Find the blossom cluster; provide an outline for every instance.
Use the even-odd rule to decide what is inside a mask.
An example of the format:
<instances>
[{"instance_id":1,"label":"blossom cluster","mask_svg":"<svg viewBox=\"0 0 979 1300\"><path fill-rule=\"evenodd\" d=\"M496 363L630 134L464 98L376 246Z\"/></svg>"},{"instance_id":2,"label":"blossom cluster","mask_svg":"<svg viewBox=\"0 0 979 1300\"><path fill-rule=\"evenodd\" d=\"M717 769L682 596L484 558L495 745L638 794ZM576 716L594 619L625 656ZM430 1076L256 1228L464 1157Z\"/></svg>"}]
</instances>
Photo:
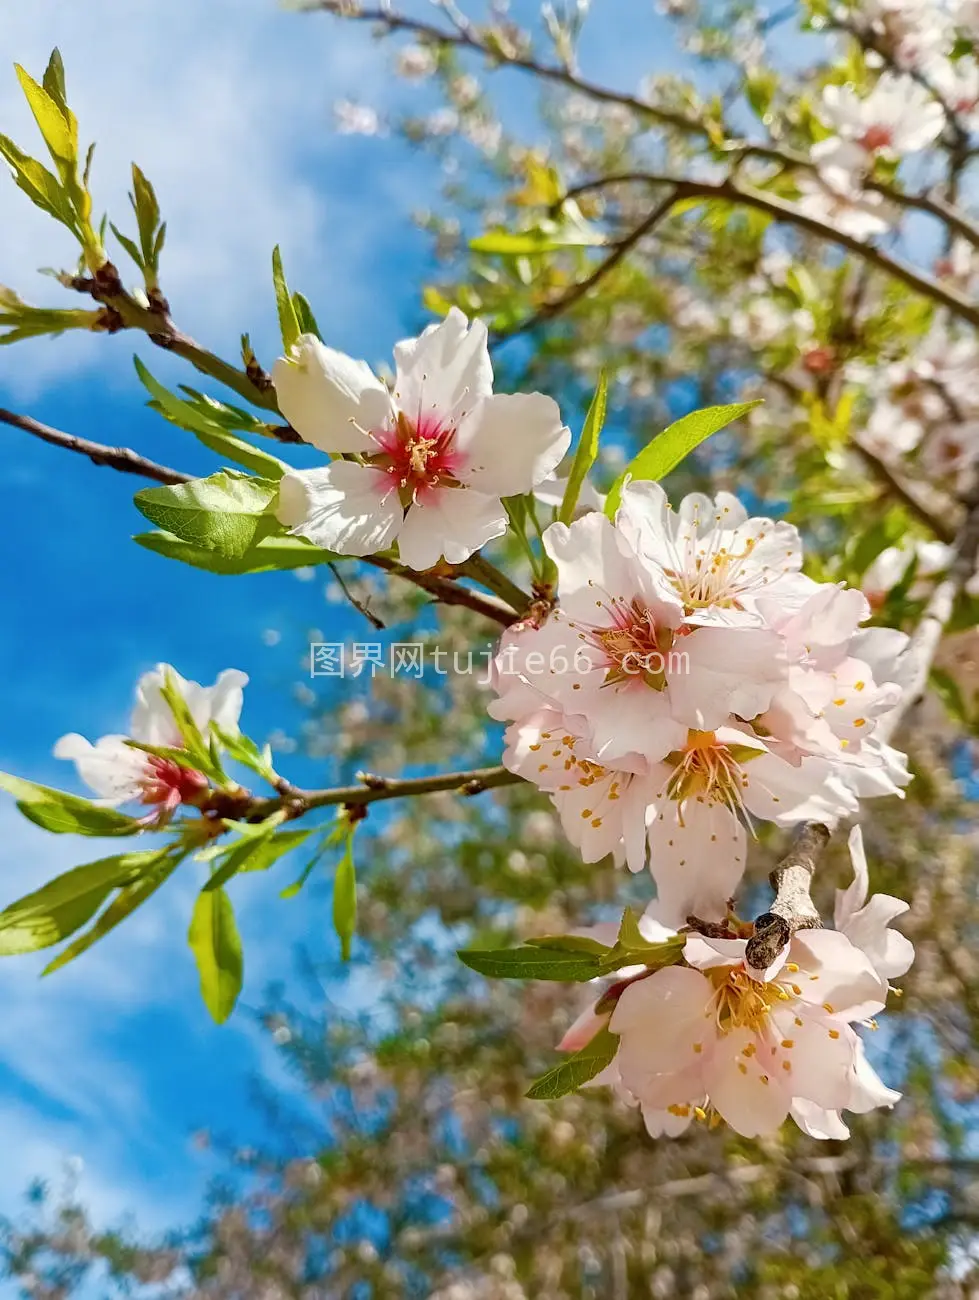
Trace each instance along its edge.
<instances>
[{"instance_id":1,"label":"blossom cluster","mask_svg":"<svg viewBox=\"0 0 979 1300\"><path fill-rule=\"evenodd\" d=\"M890 978L908 969L912 949L889 925L905 905L868 892L859 830L851 838L856 881L837 901L837 930L797 930L764 971L747 961L752 928L732 911L746 869L748 836L761 821L787 827L815 819L828 825L858 812L863 798L900 793L909 779L904 756L890 746L887 720L905 690L904 633L863 625L871 611L864 593L804 575L801 537L792 524L750 514L731 493L688 495L674 511L658 482L625 475L606 501L585 481L564 512L567 479L558 471L571 439L554 401L541 394L494 394L486 328L453 309L443 322L396 346L393 383L310 335L301 336L273 370L280 409L300 435L330 457L328 465L285 473L275 507L281 522L327 550L360 557L382 553L409 571L465 562L508 529L513 497L534 495L564 514L541 533L549 579L527 613L504 632L492 665L490 716L507 724L503 763L549 796L571 842L589 864L609 857L637 873L649 866L656 892L639 932L673 963L622 968L561 1044L580 1051L600 1032L616 1037L617 1048L598 1078L640 1106L651 1133L681 1132L693 1116L722 1118L746 1136L771 1131L790 1115L814 1137L846 1136L841 1113L890 1104L897 1098L872 1071L853 1026L882 1010ZM128 736L64 737L57 746L104 803L150 805L145 824L163 827L181 805L206 812L221 746L246 762L259 751L237 732L245 674L228 669L207 689L161 665L141 679Z\"/></svg>"},{"instance_id":2,"label":"blossom cluster","mask_svg":"<svg viewBox=\"0 0 979 1300\"><path fill-rule=\"evenodd\" d=\"M867 869L859 827L849 837L855 877L847 891L837 891L836 930L800 930L767 971L754 971L745 961L746 940L689 934L683 945L683 963L652 972L639 968L622 971L613 995L589 1006L561 1040L564 1050L582 1050L606 1026L619 1037L615 1058L590 1084L612 1086L628 1103L639 1105L649 1134L676 1136L695 1119L723 1120L746 1137L771 1133L789 1116L812 1138L843 1139L850 1135L840 1111L859 1113L894 1104L901 1095L884 1085L870 1063L853 1025L867 1022L884 1007L890 980L905 973L913 960L913 947L890 924L908 905L884 894L867 898ZM665 941L674 935L647 914L639 924L650 941ZM613 939L601 926L587 932L596 939Z\"/></svg>"},{"instance_id":3,"label":"blossom cluster","mask_svg":"<svg viewBox=\"0 0 979 1300\"><path fill-rule=\"evenodd\" d=\"M491 715L510 722L504 763L551 795L568 836L588 862L611 854L637 872L648 862L657 886L657 919L677 928L692 914L708 922L723 919L745 869L747 830L758 820L789 826L812 818L831 821L857 810L859 798L898 792L908 779L902 755L875 736L876 727L901 697L903 633L859 626L871 612L862 593L813 580L801 573L801 542L793 525L750 516L732 495L688 496L674 513L658 483L627 484L614 523L598 512L545 531L544 544L558 571L561 606L540 626L524 623L504 633Z\"/></svg>"}]
</instances>

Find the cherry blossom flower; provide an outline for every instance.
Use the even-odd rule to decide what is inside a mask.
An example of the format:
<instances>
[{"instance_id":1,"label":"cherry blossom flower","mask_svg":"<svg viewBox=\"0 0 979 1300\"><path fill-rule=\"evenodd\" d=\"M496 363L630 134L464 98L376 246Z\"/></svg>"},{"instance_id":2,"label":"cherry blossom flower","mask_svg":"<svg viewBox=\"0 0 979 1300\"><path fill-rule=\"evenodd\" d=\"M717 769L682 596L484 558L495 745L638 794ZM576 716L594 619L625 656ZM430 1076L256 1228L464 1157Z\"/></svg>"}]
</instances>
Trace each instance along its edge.
<instances>
[{"instance_id":1,"label":"cherry blossom flower","mask_svg":"<svg viewBox=\"0 0 979 1300\"><path fill-rule=\"evenodd\" d=\"M626 756L613 767L605 767L596 757L583 719L564 715L553 708L543 708L507 728L503 764L550 794L566 834L585 862L597 862L611 854L617 862L625 861L633 872L643 869L647 859L646 821L654 786L649 777L650 765L641 755Z\"/></svg>"},{"instance_id":2,"label":"cherry blossom flower","mask_svg":"<svg viewBox=\"0 0 979 1300\"><path fill-rule=\"evenodd\" d=\"M640 754L654 762L685 744L688 728L709 729L726 723L732 713L752 718L765 708L786 671L779 641L753 614L737 608L738 602L780 575L765 559L766 546L757 545L734 530L717 536L730 541L734 551L709 554L710 541L684 558L669 549L667 569L657 556L641 556L635 548L645 540L638 518L647 501L659 505L662 496L639 491L656 485L627 486L615 526L602 514L592 513L568 526L554 523L544 534L545 547L558 568L561 606L541 629L519 628L504 635L497 662L499 699L489 706L493 717L513 720L549 701L567 713L587 716L598 761L613 764L625 754ZM654 542L659 535L653 522L648 535Z\"/></svg>"},{"instance_id":3,"label":"cherry blossom flower","mask_svg":"<svg viewBox=\"0 0 979 1300\"><path fill-rule=\"evenodd\" d=\"M922 598L931 586L930 580L947 569L952 557L952 549L945 543L931 539L909 539L896 546L885 548L862 575L861 586L872 607L876 608L881 605L890 591L903 579L911 564L915 561L915 576L909 594L914 599Z\"/></svg>"},{"instance_id":4,"label":"cherry blossom flower","mask_svg":"<svg viewBox=\"0 0 979 1300\"><path fill-rule=\"evenodd\" d=\"M869 162L878 154L898 158L917 152L931 144L941 132L945 119L944 110L931 93L911 77L884 73L867 95L860 96L848 85L826 85L822 93L821 117L834 130L834 137L816 144L812 150L813 161L824 161L830 156L837 158L836 139L857 145Z\"/></svg>"},{"instance_id":5,"label":"cherry blossom flower","mask_svg":"<svg viewBox=\"0 0 979 1300\"><path fill-rule=\"evenodd\" d=\"M657 885L656 917L665 924L680 927L691 914L706 920L722 919L745 871L748 829L757 821L768 820L787 827L809 819L830 820L857 809L857 800L844 783L830 780L834 770L825 758L805 757L793 764L775 753L753 733L733 727L721 727L711 732L690 731L686 742L650 775L660 777L647 811L650 868Z\"/></svg>"},{"instance_id":6,"label":"cherry blossom flower","mask_svg":"<svg viewBox=\"0 0 979 1300\"><path fill-rule=\"evenodd\" d=\"M616 1061L620 1079L657 1126L664 1111L678 1121L715 1114L747 1138L774 1132L792 1111L811 1105L823 1112L840 1112L853 1102L858 1069L865 1069L853 1023L867 1019L883 1008L888 988L867 957L840 933L816 930L797 933L771 968L760 975L745 964L745 940L689 936L684 948L685 966L670 966L629 983L618 998L608 1028L620 1037Z\"/></svg>"},{"instance_id":7,"label":"cherry blossom flower","mask_svg":"<svg viewBox=\"0 0 979 1300\"><path fill-rule=\"evenodd\" d=\"M162 748L183 749L184 742L172 712L161 692L169 676L203 735L207 735L211 722L230 734L237 733L247 675L232 668L221 673L212 687L185 680L168 665L161 665L140 677L128 735L103 736L94 745L79 734L67 734L56 743L54 756L75 762L80 776L105 805L114 806L134 801L154 806L157 810L152 819L167 817L182 803L194 803L209 786L205 774L182 766L172 760L151 755L131 747L126 741L132 740Z\"/></svg>"},{"instance_id":8,"label":"cherry blossom flower","mask_svg":"<svg viewBox=\"0 0 979 1300\"><path fill-rule=\"evenodd\" d=\"M880 193L863 191L846 166L829 166L824 164L819 173L801 175L795 180L799 193L798 207L801 212L842 233L861 241L888 232L893 222L893 216Z\"/></svg>"},{"instance_id":9,"label":"cherry blossom flower","mask_svg":"<svg viewBox=\"0 0 979 1300\"><path fill-rule=\"evenodd\" d=\"M273 376L281 412L307 441L336 458L326 467L286 473L282 481L277 516L292 530L319 545L344 554L365 555L388 549L397 541L403 562L418 570L432 567L441 557L458 564L506 530L507 521L501 498L531 491L555 469L570 445L570 431L562 426L557 403L542 394L493 395L486 327L453 308L443 321L395 347L396 379L392 395L364 362L353 360L306 334L274 367Z\"/></svg>"}]
</instances>

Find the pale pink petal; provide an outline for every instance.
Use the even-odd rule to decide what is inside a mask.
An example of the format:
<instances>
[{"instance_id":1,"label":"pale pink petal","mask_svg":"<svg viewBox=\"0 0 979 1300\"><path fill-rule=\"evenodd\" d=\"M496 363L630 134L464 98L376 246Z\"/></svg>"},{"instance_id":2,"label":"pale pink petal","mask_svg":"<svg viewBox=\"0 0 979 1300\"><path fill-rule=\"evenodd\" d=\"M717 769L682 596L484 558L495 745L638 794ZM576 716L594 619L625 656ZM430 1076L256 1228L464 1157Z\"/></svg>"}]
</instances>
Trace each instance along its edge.
<instances>
[{"instance_id":1,"label":"pale pink petal","mask_svg":"<svg viewBox=\"0 0 979 1300\"><path fill-rule=\"evenodd\" d=\"M772 1075L785 1076L785 1086L794 1095L804 1097L827 1109L838 1110L848 1105L851 1089L851 1074L855 1051L856 1035L850 1026L834 1022L824 1011L795 1002L778 1005L771 1011L767 1046L759 1044L759 1055Z\"/></svg>"},{"instance_id":2,"label":"pale pink petal","mask_svg":"<svg viewBox=\"0 0 979 1300\"><path fill-rule=\"evenodd\" d=\"M685 925L689 914L707 920L719 920L726 914L728 900L736 893L744 871L746 859L746 830L725 805L688 799L681 805L663 794L655 800L649 824L650 868L657 885L657 914L664 923L678 928Z\"/></svg>"},{"instance_id":3,"label":"pale pink petal","mask_svg":"<svg viewBox=\"0 0 979 1300\"><path fill-rule=\"evenodd\" d=\"M618 1057L621 1078L630 1091L642 1098L655 1076L676 1076L689 1069L698 1069L700 1060L707 1055L716 1033L709 1005L713 990L709 982L699 972L671 965L631 984L623 991L612 1014L608 1028L620 1037ZM663 1104L682 1101L703 1090L702 1086L692 1094L681 1087L678 1093L669 1097Z\"/></svg>"},{"instance_id":4,"label":"pale pink petal","mask_svg":"<svg viewBox=\"0 0 979 1300\"><path fill-rule=\"evenodd\" d=\"M340 554L362 556L389 549L397 537L403 521L403 513L396 485L383 470L371 468L352 462L338 460L325 467L302 471L290 471L281 480L277 517L295 533L324 548Z\"/></svg>"},{"instance_id":5,"label":"pale pink petal","mask_svg":"<svg viewBox=\"0 0 979 1300\"><path fill-rule=\"evenodd\" d=\"M391 404L387 391L366 364L326 346L312 335L304 335L295 344L289 358L281 358L274 364L272 376L280 412L306 441L329 453L371 452L376 449L366 432L381 427L390 416Z\"/></svg>"},{"instance_id":6,"label":"pale pink petal","mask_svg":"<svg viewBox=\"0 0 979 1300\"><path fill-rule=\"evenodd\" d=\"M657 1110L642 1104L641 1111L646 1128L650 1137L654 1138L679 1136L688 1128L694 1117L693 1106L689 1106L685 1115L663 1110ZM695 1104L700 1105L704 1099L697 1099Z\"/></svg>"},{"instance_id":7,"label":"pale pink petal","mask_svg":"<svg viewBox=\"0 0 979 1300\"><path fill-rule=\"evenodd\" d=\"M589 1005L577 1018L565 1033L558 1045L558 1050L568 1052L577 1052L586 1046L599 1031L607 1025L610 1013L597 1014L594 1009L594 1005Z\"/></svg>"},{"instance_id":8,"label":"pale pink petal","mask_svg":"<svg viewBox=\"0 0 979 1300\"><path fill-rule=\"evenodd\" d=\"M836 1111L826 1110L806 1099L797 1097L792 1100L790 1115L801 1130L811 1137L822 1140L845 1140L849 1138L850 1132Z\"/></svg>"},{"instance_id":9,"label":"pale pink petal","mask_svg":"<svg viewBox=\"0 0 979 1300\"><path fill-rule=\"evenodd\" d=\"M543 481L562 460L570 445L571 431L562 424L559 408L554 400L540 393L491 396L484 399L457 428L456 445L466 459L460 477L478 491L498 497L526 494Z\"/></svg>"},{"instance_id":10,"label":"pale pink petal","mask_svg":"<svg viewBox=\"0 0 979 1300\"><path fill-rule=\"evenodd\" d=\"M487 329L481 321L469 322L462 312L453 307L442 321L429 326L419 337L399 342L394 349L396 367L395 402L413 423L429 412L447 424L457 426L481 399L491 395L493 375L487 344Z\"/></svg>"},{"instance_id":11,"label":"pale pink petal","mask_svg":"<svg viewBox=\"0 0 979 1300\"><path fill-rule=\"evenodd\" d=\"M851 1076L851 1092L845 1109L861 1114L882 1107L893 1107L901 1098L901 1093L887 1087L879 1077L867 1059L863 1042L858 1037Z\"/></svg>"},{"instance_id":12,"label":"pale pink petal","mask_svg":"<svg viewBox=\"0 0 979 1300\"><path fill-rule=\"evenodd\" d=\"M104 736L94 745L78 734L73 733L60 738L54 749L54 757L75 762L80 777L104 803L113 806L138 798L141 793L141 781L147 773L147 758L145 754L126 745L124 736Z\"/></svg>"},{"instance_id":13,"label":"pale pink petal","mask_svg":"<svg viewBox=\"0 0 979 1300\"><path fill-rule=\"evenodd\" d=\"M718 1041L716 1048L705 1067L705 1077L710 1103L733 1129L745 1137L754 1137L774 1132L779 1128L788 1113L791 1098L782 1079L765 1064L753 1033L746 1029L734 1029Z\"/></svg>"},{"instance_id":14,"label":"pale pink petal","mask_svg":"<svg viewBox=\"0 0 979 1300\"><path fill-rule=\"evenodd\" d=\"M450 564L462 563L486 543L505 534L508 520L499 498L471 490L442 486L418 498L408 510L398 539L401 561L413 569L422 570L432 567L443 557Z\"/></svg>"},{"instance_id":15,"label":"pale pink petal","mask_svg":"<svg viewBox=\"0 0 979 1300\"><path fill-rule=\"evenodd\" d=\"M829 1008L827 1014L848 1021L867 1019L882 1010L887 997L887 985L875 969L867 955L854 946L845 935L831 929L798 930L793 939L789 958L801 968L798 973L788 977L799 990L798 996L807 1002Z\"/></svg>"},{"instance_id":16,"label":"pale pink petal","mask_svg":"<svg viewBox=\"0 0 979 1300\"><path fill-rule=\"evenodd\" d=\"M669 688L672 710L675 717L689 727L701 730L713 730L726 724L732 714L748 719L754 718L767 709L780 682L786 680L788 668L780 639L774 632L751 628L701 627L675 644L674 653L680 656L677 671L670 671Z\"/></svg>"}]
</instances>

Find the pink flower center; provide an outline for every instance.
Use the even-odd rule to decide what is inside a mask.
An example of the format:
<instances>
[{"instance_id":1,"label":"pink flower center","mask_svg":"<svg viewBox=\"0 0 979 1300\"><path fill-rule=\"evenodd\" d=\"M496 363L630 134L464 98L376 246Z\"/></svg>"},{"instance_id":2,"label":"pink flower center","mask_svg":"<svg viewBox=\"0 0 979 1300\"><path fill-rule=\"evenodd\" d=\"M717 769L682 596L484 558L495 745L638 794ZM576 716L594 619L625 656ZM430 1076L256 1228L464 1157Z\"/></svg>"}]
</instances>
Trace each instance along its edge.
<instances>
[{"instance_id":1,"label":"pink flower center","mask_svg":"<svg viewBox=\"0 0 979 1300\"><path fill-rule=\"evenodd\" d=\"M141 783L142 791L141 802L150 805L160 805L162 809L172 810L182 803L194 803L208 787L208 778L199 771L185 768L171 760L147 754L146 763L146 773Z\"/></svg>"},{"instance_id":2,"label":"pink flower center","mask_svg":"<svg viewBox=\"0 0 979 1300\"><path fill-rule=\"evenodd\" d=\"M452 425L443 425L432 413L424 413L414 425L404 413L399 413L393 428L372 434L381 451L371 462L383 470L397 483L404 504L408 505L419 496L442 486L459 486L459 473L464 463L463 455L455 446L456 428Z\"/></svg>"},{"instance_id":3,"label":"pink flower center","mask_svg":"<svg viewBox=\"0 0 979 1300\"><path fill-rule=\"evenodd\" d=\"M860 139L860 145L870 153L890 146L893 141L893 133L891 128L881 124L870 126Z\"/></svg>"},{"instance_id":4,"label":"pink flower center","mask_svg":"<svg viewBox=\"0 0 979 1300\"><path fill-rule=\"evenodd\" d=\"M615 685L632 680L641 681L656 690L664 690L667 684L665 675L666 655L672 644L672 631L657 626L652 612L638 597L628 601L612 596L608 602L597 602L608 612L611 622L603 626L595 626L579 635L604 653L608 666L606 684Z\"/></svg>"}]
</instances>

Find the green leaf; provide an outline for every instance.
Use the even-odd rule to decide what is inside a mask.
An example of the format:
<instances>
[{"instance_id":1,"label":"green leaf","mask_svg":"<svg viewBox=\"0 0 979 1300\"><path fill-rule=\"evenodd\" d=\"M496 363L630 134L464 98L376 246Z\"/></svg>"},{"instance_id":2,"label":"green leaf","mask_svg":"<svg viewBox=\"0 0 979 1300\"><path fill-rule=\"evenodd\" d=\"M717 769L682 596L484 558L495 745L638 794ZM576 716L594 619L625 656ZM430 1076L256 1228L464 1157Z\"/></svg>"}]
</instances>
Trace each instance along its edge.
<instances>
[{"instance_id":1,"label":"green leaf","mask_svg":"<svg viewBox=\"0 0 979 1300\"><path fill-rule=\"evenodd\" d=\"M218 574L236 576L286 570L322 564L343 558L317 547L301 538L288 536L262 538L237 558L228 558L177 537L167 532L153 532L135 535L133 540L146 549L170 559Z\"/></svg>"},{"instance_id":2,"label":"green leaf","mask_svg":"<svg viewBox=\"0 0 979 1300\"><path fill-rule=\"evenodd\" d=\"M46 144L53 158L59 163L73 165L77 160L78 147L77 140L77 124L72 114L50 94L46 88L36 82L20 64L15 64L15 70L22 89Z\"/></svg>"},{"instance_id":3,"label":"green leaf","mask_svg":"<svg viewBox=\"0 0 979 1300\"><path fill-rule=\"evenodd\" d=\"M276 483L227 471L222 471L209 477L178 485L144 489L136 494L134 501L140 512L154 524L185 541L229 559L242 559L254 545L278 526L274 517L266 512L277 493Z\"/></svg>"},{"instance_id":4,"label":"green leaf","mask_svg":"<svg viewBox=\"0 0 979 1300\"><path fill-rule=\"evenodd\" d=\"M14 796L23 815L36 824L54 833L72 833L90 836L128 836L137 834L146 829L143 823L114 809L97 805L86 799L0 772L0 787Z\"/></svg>"},{"instance_id":5,"label":"green leaf","mask_svg":"<svg viewBox=\"0 0 979 1300\"><path fill-rule=\"evenodd\" d=\"M140 270L145 270L145 261L142 253L133 240L124 235L111 221L109 227L118 242Z\"/></svg>"},{"instance_id":6,"label":"green leaf","mask_svg":"<svg viewBox=\"0 0 979 1300\"><path fill-rule=\"evenodd\" d=\"M191 432L208 448L270 480L278 480L288 468L287 464L275 456L254 447L244 440L232 434L194 405L176 396L157 381L136 356L134 362L141 381L155 400L149 405L175 424Z\"/></svg>"},{"instance_id":7,"label":"green leaf","mask_svg":"<svg viewBox=\"0 0 979 1300\"><path fill-rule=\"evenodd\" d=\"M460 950L457 955L467 966L481 974L494 978L537 979L567 982L586 982L601 973L601 960L598 954L574 948L560 950L550 947L528 946L522 948L491 950Z\"/></svg>"},{"instance_id":8,"label":"green leaf","mask_svg":"<svg viewBox=\"0 0 979 1300\"><path fill-rule=\"evenodd\" d=\"M524 232L513 232L502 229L486 233L471 240L469 246L473 252L512 257L541 255L570 247L586 247L603 245L606 241L600 232L578 225L559 226L554 223L551 230L544 226Z\"/></svg>"},{"instance_id":9,"label":"green leaf","mask_svg":"<svg viewBox=\"0 0 979 1300\"><path fill-rule=\"evenodd\" d=\"M65 966L86 951L128 917L166 882L181 860L180 856L174 857L169 849L158 855L161 863L133 882L121 886L116 896L98 918L93 926L69 945L42 970L42 976L46 976Z\"/></svg>"},{"instance_id":10,"label":"green leaf","mask_svg":"<svg viewBox=\"0 0 979 1300\"><path fill-rule=\"evenodd\" d=\"M243 983L243 951L230 899L223 889L211 890L204 889L198 897L188 932L188 940L198 968L202 998L213 1019L220 1025L228 1019L237 1001Z\"/></svg>"},{"instance_id":11,"label":"green leaf","mask_svg":"<svg viewBox=\"0 0 979 1300\"><path fill-rule=\"evenodd\" d=\"M585 1047L536 1080L525 1096L537 1100L554 1100L574 1092L597 1075L613 1061L618 1048L618 1036L610 1032L607 1027L600 1030Z\"/></svg>"},{"instance_id":12,"label":"green leaf","mask_svg":"<svg viewBox=\"0 0 979 1300\"><path fill-rule=\"evenodd\" d=\"M527 944L533 947L590 953L603 958L611 951L608 946L590 937L582 935L564 934L566 935L545 936L526 940Z\"/></svg>"},{"instance_id":13,"label":"green leaf","mask_svg":"<svg viewBox=\"0 0 979 1300\"><path fill-rule=\"evenodd\" d=\"M287 355L302 333L296 308L285 281L280 249L276 245L272 257L273 280L283 345Z\"/></svg>"},{"instance_id":14,"label":"green leaf","mask_svg":"<svg viewBox=\"0 0 979 1300\"><path fill-rule=\"evenodd\" d=\"M270 783L274 783L277 779L272 760L271 748L267 744L261 748L249 737L240 732L236 733L227 732L213 722L210 725L212 734L218 740L230 758L246 766L257 773Z\"/></svg>"},{"instance_id":15,"label":"green leaf","mask_svg":"<svg viewBox=\"0 0 979 1300\"><path fill-rule=\"evenodd\" d=\"M138 166L133 162L132 167L133 190L130 199L136 216L144 264L155 271L157 263L156 242L160 219L160 208L153 186Z\"/></svg>"},{"instance_id":16,"label":"green leaf","mask_svg":"<svg viewBox=\"0 0 979 1300\"><path fill-rule=\"evenodd\" d=\"M241 839L224 857L221 865L204 886L204 890L214 890L220 888L239 872L251 872L268 869L283 856L302 843L313 833L313 829L276 832L277 827L272 825L264 837Z\"/></svg>"},{"instance_id":17,"label":"green leaf","mask_svg":"<svg viewBox=\"0 0 979 1300\"><path fill-rule=\"evenodd\" d=\"M0 911L0 955L14 955L33 951L56 944L89 921L115 886L139 877L168 850L117 855L72 869Z\"/></svg>"},{"instance_id":18,"label":"green leaf","mask_svg":"<svg viewBox=\"0 0 979 1300\"><path fill-rule=\"evenodd\" d=\"M7 137L0 133L0 153L13 168L15 182L22 191L26 193L34 204L78 235L76 217L63 187L56 177L38 161L25 154Z\"/></svg>"},{"instance_id":19,"label":"green leaf","mask_svg":"<svg viewBox=\"0 0 979 1300\"><path fill-rule=\"evenodd\" d=\"M295 291L292 295L292 300L301 334L310 334L322 340L322 335L311 307L305 296Z\"/></svg>"},{"instance_id":20,"label":"green leaf","mask_svg":"<svg viewBox=\"0 0 979 1300\"><path fill-rule=\"evenodd\" d=\"M604 512L612 520L619 507L623 488L630 479L659 481L674 469L689 454L706 439L759 405L760 400L706 408L688 414L670 426L648 444L630 463L611 487Z\"/></svg>"},{"instance_id":21,"label":"green leaf","mask_svg":"<svg viewBox=\"0 0 979 1300\"><path fill-rule=\"evenodd\" d=\"M356 931L357 902L356 895L356 876L353 855L354 828L352 826L347 833L345 850L336 868L333 891L333 917L334 927L341 943L341 957L344 962L349 961L350 957L352 939Z\"/></svg>"},{"instance_id":22,"label":"green leaf","mask_svg":"<svg viewBox=\"0 0 979 1300\"><path fill-rule=\"evenodd\" d=\"M59 49L55 47L52 51L43 79L43 85L48 94L58 105L63 110L67 110L67 96L64 63Z\"/></svg>"},{"instance_id":23,"label":"green leaf","mask_svg":"<svg viewBox=\"0 0 979 1300\"><path fill-rule=\"evenodd\" d=\"M608 385L607 372L602 369L598 384L587 414L570 472L567 485L558 516L560 522L571 524L582 486L597 457L600 437L606 419Z\"/></svg>"}]
</instances>

